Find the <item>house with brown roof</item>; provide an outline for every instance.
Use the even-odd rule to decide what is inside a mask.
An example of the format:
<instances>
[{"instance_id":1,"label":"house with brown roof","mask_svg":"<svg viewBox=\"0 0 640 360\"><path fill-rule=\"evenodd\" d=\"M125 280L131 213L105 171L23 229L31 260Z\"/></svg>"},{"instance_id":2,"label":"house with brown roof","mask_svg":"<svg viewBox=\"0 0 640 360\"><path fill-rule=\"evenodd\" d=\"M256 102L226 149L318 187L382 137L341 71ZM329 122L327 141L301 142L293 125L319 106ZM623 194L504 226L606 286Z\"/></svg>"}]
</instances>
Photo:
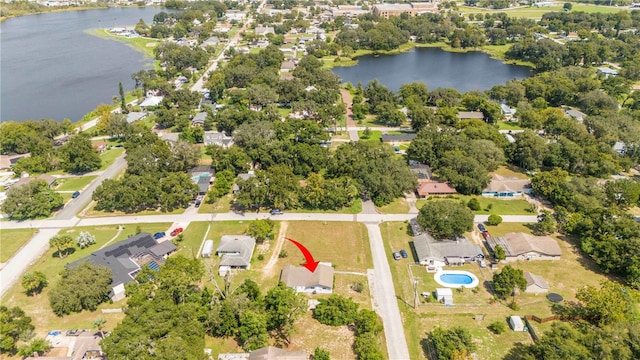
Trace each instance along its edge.
<instances>
[{"instance_id":1,"label":"house with brown roof","mask_svg":"<svg viewBox=\"0 0 640 360\"><path fill-rule=\"evenodd\" d=\"M96 141L91 143L92 147L98 151L98 153L102 153L107 149L108 145L108 143L104 141Z\"/></svg>"},{"instance_id":2,"label":"house with brown roof","mask_svg":"<svg viewBox=\"0 0 640 360\"><path fill-rule=\"evenodd\" d=\"M30 152L26 154L4 155L0 155L0 170L3 170L10 169L12 165L14 165L19 159L30 156Z\"/></svg>"},{"instance_id":3,"label":"house with brown roof","mask_svg":"<svg viewBox=\"0 0 640 360\"><path fill-rule=\"evenodd\" d=\"M418 198L426 198L433 195L445 195L456 194L457 192L449 183L445 182L434 181L428 180L423 180L419 179L419 183L416 191Z\"/></svg>"},{"instance_id":4,"label":"house with brown roof","mask_svg":"<svg viewBox=\"0 0 640 360\"><path fill-rule=\"evenodd\" d=\"M12 186L14 186L18 187L19 186L25 185L36 179L43 180L46 182L49 187L53 187L54 186L57 179L57 178L47 174L42 174L35 177L24 177L22 178L17 182Z\"/></svg>"},{"instance_id":5,"label":"house with brown roof","mask_svg":"<svg viewBox=\"0 0 640 360\"><path fill-rule=\"evenodd\" d=\"M283 268L281 273L280 280L285 283L287 287L293 288L296 292L300 292L314 294L318 293L325 294L331 294L333 289L334 270L330 263L320 263L314 272L309 271L306 267L288 265Z\"/></svg>"},{"instance_id":6,"label":"house with brown roof","mask_svg":"<svg viewBox=\"0 0 640 360\"><path fill-rule=\"evenodd\" d=\"M516 177L509 177L493 174L487 187L482 192L482 196L493 197L500 199L507 199L516 197L520 197L524 194L531 193L531 181L528 179L523 179Z\"/></svg>"},{"instance_id":7,"label":"house with brown roof","mask_svg":"<svg viewBox=\"0 0 640 360\"><path fill-rule=\"evenodd\" d=\"M561 249L556 240L549 236L536 236L524 233L509 233L499 237L490 237L486 240L491 250L494 252L497 245L501 246L505 251L506 258L505 261L510 262L521 260L559 260L562 253Z\"/></svg>"},{"instance_id":8,"label":"house with brown roof","mask_svg":"<svg viewBox=\"0 0 640 360\"><path fill-rule=\"evenodd\" d=\"M524 277L527 283L525 291L527 293L535 293L533 294L545 293L549 291L549 285L545 279L541 276L528 272L524 272Z\"/></svg>"},{"instance_id":9,"label":"house with brown roof","mask_svg":"<svg viewBox=\"0 0 640 360\"><path fill-rule=\"evenodd\" d=\"M475 119L484 120L484 115L482 112L476 111L462 111L458 112L457 116L460 120L471 119Z\"/></svg>"}]
</instances>

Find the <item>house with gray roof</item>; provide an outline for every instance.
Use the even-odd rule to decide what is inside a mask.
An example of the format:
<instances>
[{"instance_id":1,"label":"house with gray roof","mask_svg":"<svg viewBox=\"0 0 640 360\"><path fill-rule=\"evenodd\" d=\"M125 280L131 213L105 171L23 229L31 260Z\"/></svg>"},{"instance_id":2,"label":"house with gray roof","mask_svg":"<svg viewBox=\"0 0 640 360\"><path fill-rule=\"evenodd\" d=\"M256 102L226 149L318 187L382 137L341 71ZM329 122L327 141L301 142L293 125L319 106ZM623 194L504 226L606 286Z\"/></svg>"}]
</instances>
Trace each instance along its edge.
<instances>
[{"instance_id":1,"label":"house with gray roof","mask_svg":"<svg viewBox=\"0 0 640 360\"><path fill-rule=\"evenodd\" d=\"M569 117L575 119L580 123L584 123L583 122L586 117L588 115L578 110L572 109L567 109L569 110L565 110L565 114Z\"/></svg>"},{"instance_id":2,"label":"house with gray roof","mask_svg":"<svg viewBox=\"0 0 640 360\"><path fill-rule=\"evenodd\" d=\"M112 272L112 289L110 296L113 301L117 301L125 297L124 289L124 285L130 282L135 281L135 277L143 265L147 265L153 270L158 270L160 266L164 264L166 258L178 248L170 241L159 242L153 238L151 234L146 232L142 232L127 239L98 250L92 253L88 256L66 265L67 268L76 266L84 262L88 261L95 265L100 265L108 267Z\"/></svg>"},{"instance_id":3,"label":"house with gray roof","mask_svg":"<svg viewBox=\"0 0 640 360\"><path fill-rule=\"evenodd\" d=\"M523 179L516 177L510 177L493 174L491 180L487 186L482 192L482 196L493 197L499 199L508 199L516 197L520 197L524 194L532 193L531 182L529 179Z\"/></svg>"},{"instance_id":4,"label":"house with gray roof","mask_svg":"<svg viewBox=\"0 0 640 360\"><path fill-rule=\"evenodd\" d=\"M243 235L223 235L216 251L216 255L221 257L218 274L223 277L230 270L245 270L250 268L252 257L256 243L256 241L254 237Z\"/></svg>"},{"instance_id":5,"label":"house with gray roof","mask_svg":"<svg viewBox=\"0 0 640 360\"><path fill-rule=\"evenodd\" d=\"M126 119L127 123L131 123L130 124L134 122L142 119L148 116L148 113L146 112L130 112L126 114Z\"/></svg>"},{"instance_id":6,"label":"house with gray roof","mask_svg":"<svg viewBox=\"0 0 640 360\"><path fill-rule=\"evenodd\" d=\"M526 288L524 292L537 294L541 293L545 293L549 291L549 285L547 281L541 276L528 272L524 272L524 277L527 283Z\"/></svg>"},{"instance_id":7,"label":"house with gray roof","mask_svg":"<svg viewBox=\"0 0 640 360\"><path fill-rule=\"evenodd\" d=\"M192 125L194 126L198 126L203 127L204 125L204 123L207 117L207 113L205 112L200 112L194 116L192 120Z\"/></svg>"},{"instance_id":8,"label":"house with gray roof","mask_svg":"<svg viewBox=\"0 0 640 360\"><path fill-rule=\"evenodd\" d=\"M559 260L562 253L561 249L556 240L549 236L536 236L524 233L508 233L503 236L497 237L488 237L487 242L491 251L495 253L496 246L502 247L505 252L505 262L511 262L521 260Z\"/></svg>"},{"instance_id":9,"label":"house with gray roof","mask_svg":"<svg viewBox=\"0 0 640 360\"><path fill-rule=\"evenodd\" d=\"M465 119L475 119L484 120L484 115L482 112L476 111L462 111L458 112L457 117L462 120Z\"/></svg>"},{"instance_id":10,"label":"house with gray roof","mask_svg":"<svg viewBox=\"0 0 640 360\"><path fill-rule=\"evenodd\" d=\"M481 248L465 237L458 237L454 240L445 239L441 240L436 240L428 232L423 232L418 235L413 237L413 243L419 264L434 267L449 265L458 265L484 258L484 255Z\"/></svg>"},{"instance_id":11,"label":"house with gray roof","mask_svg":"<svg viewBox=\"0 0 640 360\"><path fill-rule=\"evenodd\" d=\"M385 143L390 143L396 145L400 143L403 143L410 142L416 138L418 134L412 133L401 133L399 134L382 134L381 137L381 141Z\"/></svg>"},{"instance_id":12,"label":"house with gray roof","mask_svg":"<svg viewBox=\"0 0 640 360\"><path fill-rule=\"evenodd\" d=\"M309 271L306 267L287 265L281 270L280 281L285 283L287 287L293 288L296 292L300 292L314 294L318 293L325 294L331 294L333 290L334 269L330 263L320 263L314 272Z\"/></svg>"},{"instance_id":13,"label":"house with gray roof","mask_svg":"<svg viewBox=\"0 0 640 360\"><path fill-rule=\"evenodd\" d=\"M228 136L223 132L213 131L204 131L204 146L213 145L217 145L226 148L230 147L234 143L232 137Z\"/></svg>"}]
</instances>

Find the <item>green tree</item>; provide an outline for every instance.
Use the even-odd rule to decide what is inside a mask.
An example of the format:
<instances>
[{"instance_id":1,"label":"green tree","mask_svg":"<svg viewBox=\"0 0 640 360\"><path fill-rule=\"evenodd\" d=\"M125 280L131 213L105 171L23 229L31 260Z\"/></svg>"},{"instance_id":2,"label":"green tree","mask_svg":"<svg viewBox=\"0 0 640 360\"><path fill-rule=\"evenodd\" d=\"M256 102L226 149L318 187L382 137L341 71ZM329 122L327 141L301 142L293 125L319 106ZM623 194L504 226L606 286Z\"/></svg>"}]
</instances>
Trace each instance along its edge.
<instances>
[{"instance_id":1,"label":"green tree","mask_svg":"<svg viewBox=\"0 0 640 360\"><path fill-rule=\"evenodd\" d=\"M475 344L470 333L467 329L460 327L455 327L445 330L440 327L438 327L428 334L428 339L434 347L436 351L438 360L450 360L456 351L460 351L465 350L471 352L475 351Z\"/></svg>"},{"instance_id":2,"label":"green tree","mask_svg":"<svg viewBox=\"0 0 640 360\"><path fill-rule=\"evenodd\" d=\"M265 316L259 313L247 309L240 317L240 325L238 331L243 350L250 351L260 348L266 345L267 339L267 321Z\"/></svg>"},{"instance_id":3,"label":"green tree","mask_svg":"<svg viewBox=\"0 0 640 360\"><path fill-rule=\"evenodd\" d=\"M491 323L487 328L491 331L496 334L501 334L507 331L507 326L505 322L503 321L498 320Z\"/></svg>"},{"instance_id":4,"label":"green tree","mask_svg":"<svg viewBox=\"0 0 640 360\"><path fill-rule=\"evenodd\" d=\"M14 354L17 349L16 345L19 340L27 337L32 333L35 328L32 324L31 318L20 308L16 307L9 308L5 306L0 306L0 353Z\"/></svg>"},{"instance_id":5,"label":"green tree","mask_svg":"<svg viewBox=\"0 0 640 360\"><path fill-rule=\"evenodd\" d=\"M534 229L536 233L543 235L554 233L556 230L556 221L552 214L547 210L542 210L538 217L538 222L534 225Z\"/></svg>"},{"instance_id":6,"label":"green tree","mask_svg":"<svg viewBox=\"0 0 640 360\"><path fill-rule=\"evenodd\" d=\"M250 222L246 233L253 237L259 242L263 242L267 237L271 236L274 226L274 222L269 219L258 219Z\"/></svg>"},{"instance_id":7,"label":"green tree","mask_svg":"<svg viewBox=\"0 0 640 360\"><path fill-rule=\"evenodd\" d=\"M493 214L489 215L487 223L492 226L496 226L503 222L501 221L503 220L501 216L496 214Z\"/></svg>"},{"instance_id":8,"label":"green tree","mask_svg":"<svg viewBox=\"0 0 640 360\"><path fill-rule=\"evenodd\" d=\"M501 272L498 272L493 275L493 284L495 295L500 298L504 299L511 294L515 297L516 288L523 292L526 288L527 283L522 270L511 267L511 265L506 265Z\"/></svg>"},{"instance_id":9,"label":"green tree","mask_svg":"<svg viewBox=\"0 0 640 360\"><path fill-rule=\"evenodd\" d=\"M55 247L57 250L58 257L62 259L62 258L66 257L67 252L69 248L73 246L73 238L69 235L56 235L49 240L50 246Z\"/></svg>"},{"instance_id":10,"label":"green tree","mask_svg":"<svg viewBox=\"0 0 640 360\"><path fill-rule=\"evenodd\" d=\"M96 149L91 144L91 140L87 137L81 134L73 136L63 145L59 148L58 153L61 163L62 169L70 173L81 174L99 169L101 165L101 159Z\"/></svg>"},{"instance_id":11,"label":"green tree","mask_svg":"<svg viewBox=\"0 0 640 360\"><path fill-rule=\"evenodd\" d=\"M623 209L626 209L637 205L640 198L640 183L630 179L616 179L618 180L608 181L605 184L605 193L609 202L618 206Z\"/></svg>"},{"instance_id":12,"label":"green tree","mask_svg":"<svg viewBox=\"0 0 640 360\"><path fill-rule=\"evenodd\" d=\"M429 230L436 239L444 239L456 236L461 236L464 232L472 230L474 217L471 211L465 206L456 201L450 200L436 200L427 202L420 210L417 219L418 223L424 228Z\"/></svg>"},{"instance_id":13,"label":"green tree","mask_svg":"<svg viewBox=\"0 0 640 360\"><path fill-rule=\"evenodd\" d=\"M348 325L353 324L357 316L358 304L347 298L335 294L326 299L320 299L320 303L316 307L312 316L321 323L326 325L337 326Z\"/></svg>"},{"instance_id":14,"label":"green tree","mask_svg":"<svg viewBox=\"0 0 640 360\"><path fill-rule=\"evenodd\" d=\"M83 310L89 310L94 311L98 305L108 300L108 295L111 290L111 285L112 277L111 270L107 267L94 265L88 262L84 262L75 267L65 268L61 274L60 279L56 285L52 287L49 293L49 299L51 307L54 313L59 316L67 315L73 312L79 312Z\"/></svg>"},{"instance_id":15,"label":"green tree","mask_svg":"<svg viewBox=\"0 0 640 360\"><path fill-rule=\"evenodd\" d=\"M48 285L46 277L44 273L37 271L33 272L29 272L25 274L22 278L22 285L26 292L28 296L35 295L41 293L42 289Z\"/></svg>"},{"instance_id":16,"label":"green tree","mask_svg":"<svg viewBox=\"0 0 640 360\"><path fill-rule=\"evenodd\" d=\"M94 235L88 232L80 232L77 238L76 237L76 242L81 249L83 249L92 245L96 243L96 240Z\"/></svg>"},{"instance_id":17,"label":"green tree","mask_svg":"<svg viewBox=\"0 0 640 360\"><path fill-rule=\"evenodd\" d=\"M379 319L377 314L373 311L365 309L361 309L358 313L355 319L356 333L358 336L367 333L379 334L383 329L382 323Z\"/></svg>"},{"instance_id":18,"label":"green tree","mask_svg":"<svg viewBox=\"0 0 640 360\"><path fill-rule=\"evenodd\" d=\"M473 211L477 211L481 209L481 205L478 199L476 198L471 198L467 203L467 207Z\"/></svg>"},{"instance_id":19,"label":"green tree","mask_svg":"<svg viewBox=\"0 0 640 360\"><path fill-rule=\"evenodd\" d=\"M496 260L502 260L506 259L506 254L505 250L502 246L498 245L496 245L494 249L494 256Z\"/></svg>"},{"instance_id":20,"label":"green tree","mask_svg":"<svg viewBox=\"0 0 640 360\"><path fill-rule=\"evenodd\" d=\"M36 179L24 185L11 187L6 193L7 197L1 206L2 211L7 214L14 220L23 220L49 216L55 210L59 209L63 204L63 199L61 195L50 188L44 180Z\"/></svg>"},{"instance_id":21,"label":"green tree","mask_svg":"<svg viewBox=\"0 0 640 360\"><path fill-rule=\"evenodd\" d=\"M41 338L35 338L25 345L19 347L18 351L18 355L25 356L31 356L35 354L42 355L49 350L51 346L48 340Z\"/></svg>"},{"instance_id":22,"label":"green tree","mask_svg":"<svg viewBox=\"0 0 640 360\"><path fill-rule=\"evenodd\" d=\"M356 336L353 347L354 352L358 359L365 360L381 360L385 359L385 354L382 353L381 349L381 345L376 335L370 332L367 332L360 335Z\"/></svg>"},{"instance_id":23,"label":"green tree","mask_svg":"<svg viewBox=\"0 0 640 360\"><path fill-rule=\"evenodd\" d=\"M330 354L328 351L318 347L317 346L314 350L313 356L313 360L330 360Z\"/></svg>"},{"instance_id":24,"label":"green tree","mask_svg":"<svg viewBox=\"0 0 640 360\"><path fill-rule=\"evenodd\" d=\"M121 106L120 106L122 114L127 114L129 111L126 105L125 94L123 88L122 82L119 82L119 93L121 102Z\"/></svg>"},{"instance_id":25,"label":"green tree","mask_svg":"<svg viewBox=\"0 0 640 360\"><path fill-rule=\"evenodd\" d=\"M104 338L104 332L103 334L104 325L106 322L106 320L104 318L100 317L96 319L95 319L93 323L93 327L94 327L100 332L101 338Z\"/></svg>"},{"instance_id":26,"label":"green tree","mask_svg":"<svg viewBox=\"0 0 640 360\"><path fill-rule=\"evenodd\" d=\"M291 336L294 322L302 316L306 310L307 304L306 299L291 288L287 287L284 283L280 282L276 287L269 290L265 296L264 300L267 319L267 330L276 330L279 334L287 343L291 343Z\"/></svg>"}]
</instances>

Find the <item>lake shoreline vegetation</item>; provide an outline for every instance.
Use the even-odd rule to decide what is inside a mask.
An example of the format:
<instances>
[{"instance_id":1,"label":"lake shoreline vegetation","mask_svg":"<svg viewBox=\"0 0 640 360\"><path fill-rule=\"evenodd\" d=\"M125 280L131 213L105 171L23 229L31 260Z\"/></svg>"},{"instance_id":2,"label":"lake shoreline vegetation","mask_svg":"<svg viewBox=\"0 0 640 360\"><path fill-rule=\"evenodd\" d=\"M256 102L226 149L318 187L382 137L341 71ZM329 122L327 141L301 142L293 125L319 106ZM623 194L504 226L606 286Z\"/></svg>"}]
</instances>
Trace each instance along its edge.
<instances>
[{"instance_id":1,"label":"lake shoreline vegetation","mask_svg":"<svg viewBox=\"0 0 640 360\"><path fill-rule=\"evenodd\" d=\"M480 237L473 213L489 213L488 230L496 235L511 229L553 238L563 250L559 265L530 260L498 265L499 273L470 262L460 268L480 274L488 286L456 290L454 307L441 306L430 293L418 299L418 285L431 292L436 286L427 271L411 273L411 265L392 258L392 251L410 248L409 223L379 223L412 359L470 359L475 351L482 358L520 360L600 357L624 360L640 358L640 327L638 313L640 276L640 224L630 213L640 202L640 142L640 92L630 89L640 78L640 34L624 31L640 27L640 11L617 14L553 12L542 15L539 23L492 14L462 17L453 12L416 17L400 16L387 20L368 13L357 18L358 28L325 24L331 39L306 41L307 54L289 69L291 57L279 48L290 29L310 26L304 15L256 15L256 22L274 32L260 37L255 29L248 30L242 45L268 40L266 46L245 51L233 49L205 81L206 92L193 92L187 87L215 50L164 43L155 47L154 56L164 67L133 73L137 93L163 96L144 121L126 122L126 113L139 108L127 105L123 89L114 100L124 113L111 113L112 105L101 105L97 126L88 132L71 135L63 146L53 147L56 136L74 132L70 120L60 124L52 120L1 123L0 152L32 155L15 163L16 172L42 173L61 171L82 175L100 168L102 160L87 135L103 135L126 150L127 169L117 177L103 181L93 193L94 211L124 214L181 213L201 192L189 171L200 164L208 164L216 176L202 201L240 213L266 210L347 212L361 209L360 199L369 199L384 212L407 207L396 200L419 185L409 163L429 166L429 176L454 188L460 195L421 201L416 222L432 234ZM251 269L228 278L215 277L211 261L173 254L156 273L144 266L121 304L130 309L107 323L108 336L100 342L104 352L113 357L201 358L204 347L215 342L213 352L251 351L273 343L308 351L310 337L344 349L332 358L384 359L383 329L369 302L364 279L341 287L332 296L313 296L321 302L312 314L306 312L306 298L277 282L277 273L262 267L271 254L279 266L296 262L293 245L286 243L278 255L270 248L258 254ZM339 78L327 68L327 56L352 58L369 51L405 51L416 45L409 42L410 34L438 46L450 44L452 50L476 49L491 42L495 53L536 65L532 77L499 84L486 91L460 91L413 82L392 91L378 81L341 87ZM14 327L0 351L12 354L46 353L47 343L39 339L21 340L36 329L28 315L44 314L48 321L37 329L39 335L51 329L48 322L87 324L107 300L108 286L95 287L99 294L85 312L78 307L55 317L49 306L64 304L76 294L64 290L68 278L79 284L94 272L107 285L107 272L99 268L56 277L65 256L74 261L94 249L76 250L69 230L53 238L47 256L41 257L19 286L12 288L9 304L30 309L0 307L0 316ZM372 267L366 228L361 223L301 222L273 222L269 219L229 224L193 224L173 240L177 246L195 248L200 239L218 239L225 233L247 233L264 242L287 235L309 244L313 253L328 251L334 265L350 264L353 268L336 270L363 271ZM478 200L496 173L530 179L531 192L545 204L509 209L538 215L535 224L495 223L497 206ZM220 17L222 3L180 3L172 0L166 4L185 11L154 16L154 25L137 24L141 32L177 38L188 35L195 21ZM11 188L1 209L16 220L45 217L61 204L61 198L41 179L24 188ZM350 109L354 120L382 126L411 128L416 137L394 149L367 128L361 133L368 141L331 141L338 124L343 124ZM525 292L524 269L542 275L566 301L555 305ZM506 318L514 313L559 317L546 324L532 324L539 339L534 342L526 332L508 332ZM498 125L508 120L501 104L515 110L519 131L505 136ZM233 138L233 144L204 145L205 130ZM93 236L98 245L124 235L114 226ZM552 32L581 39L563 42L533 35ZM595 67L616 62L616 75L606 76ZM214 35L203 26L195 41L197 45ZM289 11L300 4L293 0L273 5ZM149 127L177 135L170 143ZM329 359L325 349L317 348L314 359ZM152 233L168 227L167 223L144 227ZM578 109L585 112L580 120L569 115ZM571 279L566 278L567 269L579 269ZM93 322L103 332L104 317ZM443 2L442 7L458 8L456 3ZM488 259L498 260L499 254L487 254Z\"/></svg>"}]
</instances>

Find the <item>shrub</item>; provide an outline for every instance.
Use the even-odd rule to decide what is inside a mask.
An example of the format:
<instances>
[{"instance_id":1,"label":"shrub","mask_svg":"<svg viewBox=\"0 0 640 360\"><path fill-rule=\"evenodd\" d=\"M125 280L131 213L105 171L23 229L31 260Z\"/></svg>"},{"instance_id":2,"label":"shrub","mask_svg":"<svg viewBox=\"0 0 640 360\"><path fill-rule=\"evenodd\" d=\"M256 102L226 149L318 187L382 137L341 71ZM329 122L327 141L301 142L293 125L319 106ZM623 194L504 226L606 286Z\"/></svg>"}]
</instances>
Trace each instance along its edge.
<instances>
[{"instance_id":1,"label":"shrub","mask_svg":"<svg viewBox=\"0 0 640 360\"><path fill-rule=\"evenodd\" d=\"M481 205L478 199L474 198L471 198L467 203L467 207L470 209L474 211L477 211L481 209Z\"/></svg>"},{"instance_id":2,"label":"shrub","mask_svg":"<svg viewBox=\"0 0 640 360\"><path fill-rule=\"evenodd\" d=\"M495 226L499 225L502 221L503 220L501 216L494 214L490 214L492 215L489 215L487 223L489 224L487 225Z\"/></svg>"},{"instance_id":3,"label":"shrub","mask_svg":"<svg viewBox=\"0 0 640 360\"><path fill-rule=\"evenodd\" d=\"M264 254L260 254L257 256L257 260L261 261L264 260Z\"/></svg>"},{"instance_id":4,"label":"shrub","mask_svg":"<svg viewBox=\"0 0 640 360\"><path fill-rule=\"evenodd\" d=\"M492 323L488 326L488 328L489 330L496 334L501 334L507 331L507 326L504 321L496 321Z\"/></svg>"},{"instance_id":5,"label":"shrub","mask_svg":"<svg viewBox=\"0 0 640 360\"><path fill-rule=\"evenodd\" d=\"M284 249L280 251L278 255L278 258L284 258L288 257L288 252Z\"/></svg>"}]
</instances>

